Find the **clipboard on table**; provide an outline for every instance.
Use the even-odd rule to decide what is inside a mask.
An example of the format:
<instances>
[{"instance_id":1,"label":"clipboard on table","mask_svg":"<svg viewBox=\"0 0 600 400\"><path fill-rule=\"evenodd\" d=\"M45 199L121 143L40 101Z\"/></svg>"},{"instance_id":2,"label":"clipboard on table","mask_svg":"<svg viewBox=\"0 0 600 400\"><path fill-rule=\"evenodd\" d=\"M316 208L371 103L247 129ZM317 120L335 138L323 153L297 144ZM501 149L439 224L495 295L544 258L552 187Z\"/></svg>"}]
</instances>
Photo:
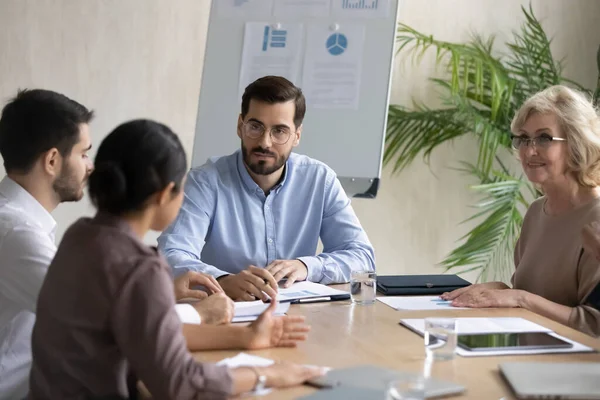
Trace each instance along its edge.
<instances>
[{"instance_id":1,"label":"clipboard on table","mask_svg":"<svg viewBox=\"0 0 600 400\"><path fill-rule=\"evenodd\" d=\"M279 288L277 300L281 303L285 303L288 302L292 304L299 304L323 302L341 301L350 299L350 293L342 290L337 289L324 285L312 282L305 281L301 282L297 282L288 288Z\"/></svg>"},{"instance_id":2,"label":"clipboard on table","mask_svg":"<svg viewBox=\"0 0 600 400\"><path fill-rule=\"evenodd\" d=\"M316 297L312 297L299 299L288 301L292 304L304 304L309 303L328 302L348 300L350 299L350 294L342 294L326 296Z\"/></svg>"}]
</instances>

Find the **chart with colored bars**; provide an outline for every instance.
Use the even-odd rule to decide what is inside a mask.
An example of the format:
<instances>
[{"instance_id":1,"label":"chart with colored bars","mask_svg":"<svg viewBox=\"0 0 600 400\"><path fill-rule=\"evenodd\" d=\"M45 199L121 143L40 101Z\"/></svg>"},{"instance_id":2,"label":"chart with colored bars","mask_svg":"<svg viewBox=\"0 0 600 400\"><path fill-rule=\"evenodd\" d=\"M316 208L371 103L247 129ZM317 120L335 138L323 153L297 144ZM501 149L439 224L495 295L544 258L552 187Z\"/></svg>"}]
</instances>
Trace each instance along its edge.
<instances>
[{"instance_id":1,"label":"chart with colored bars","mask_svg":"<svg viewBox=\"0 0 600 400\"><path fill-rule=\"evenodd\" d=\"M355 9L374 10L378 8L379 4L379 0L342 0L342 9Z\"/></svg>"}]
</instances>

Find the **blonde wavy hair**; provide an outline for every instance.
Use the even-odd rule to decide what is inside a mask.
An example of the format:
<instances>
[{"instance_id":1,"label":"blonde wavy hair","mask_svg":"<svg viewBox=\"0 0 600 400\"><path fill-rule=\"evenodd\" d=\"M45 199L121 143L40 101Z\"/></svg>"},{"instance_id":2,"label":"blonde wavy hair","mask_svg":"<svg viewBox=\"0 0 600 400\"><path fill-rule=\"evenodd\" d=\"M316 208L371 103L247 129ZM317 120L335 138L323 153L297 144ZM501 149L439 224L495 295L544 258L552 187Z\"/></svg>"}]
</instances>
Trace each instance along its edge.
<instances>
[{"instance_id":1,"label":"blonde wavy hair","mask_svg":"<svg viewBox=\"0 0 600 400\"><path fill-rule=\"evenodd\" d=\"M526 100L517 112L511 123L511 130L513 134L518 135L520 130L531 115L536 113L547 114L554 114L567 140L569 158L567 164L580 186L587 187L595 187L600 185L600 116L590 100L581 92L562 85L555 85L535 94Z\"/></svg>"}]
</instances>

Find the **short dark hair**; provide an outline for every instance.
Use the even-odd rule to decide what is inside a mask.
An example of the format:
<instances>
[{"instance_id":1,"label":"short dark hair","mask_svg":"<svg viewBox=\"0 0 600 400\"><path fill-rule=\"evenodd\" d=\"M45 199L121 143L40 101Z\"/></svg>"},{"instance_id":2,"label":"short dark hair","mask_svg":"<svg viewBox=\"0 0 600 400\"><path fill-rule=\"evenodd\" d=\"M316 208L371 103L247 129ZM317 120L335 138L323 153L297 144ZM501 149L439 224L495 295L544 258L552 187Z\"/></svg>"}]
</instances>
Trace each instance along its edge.
<instances>
[{"instance_id":1,"label":"short dark hair","mask_svg":"<svg viewBox=\"0 0 600 400\"><path fill-rule=\"evenodd\" d=\"M120 215L126 212L144 209L149 197L167 186L171 181L175 183L174 192L181 191L181 183L187 171L186 154L178 137L169 127L154 121L141 119L131 121L120 125L105 138L98 149L94 164L94 170L89 179L89 194L94 205L101 211L116 215Z\"/></svg>"},{"instance_id":2,"label":"short dark hair","mask_svg":"<svg viewBox=\"0 0 600 400\"><path fill-rule=\"evenodd\" d=\"M245 118L248 112L251 99L258 100L270 104L282 103L294 100L295 106L294 123L296 127L301 125L305 115L306 109L306 105L305 98L301 89L297 87L291 82L285 78L278 76L266 76L256 80L247 86L242 97L241 112L242 118Z\"/></svg>"},{"instance_id":3,"label":"short dark hair","mask_svg":"<svg viewBox=\"0 0 600 400\"><path fill-rule=\"evenodd\" d=\"M73 147L79 141L80 125L89 123L93 117L93 111L61 94L49 90L36 89L32 90L22 90L4 107L0 121L0 154L3 158L6 172L18 171L24 173L29 172L40 155L56 147L62 156L66 157L70 154Z\"/></svg>"}]
</instances>

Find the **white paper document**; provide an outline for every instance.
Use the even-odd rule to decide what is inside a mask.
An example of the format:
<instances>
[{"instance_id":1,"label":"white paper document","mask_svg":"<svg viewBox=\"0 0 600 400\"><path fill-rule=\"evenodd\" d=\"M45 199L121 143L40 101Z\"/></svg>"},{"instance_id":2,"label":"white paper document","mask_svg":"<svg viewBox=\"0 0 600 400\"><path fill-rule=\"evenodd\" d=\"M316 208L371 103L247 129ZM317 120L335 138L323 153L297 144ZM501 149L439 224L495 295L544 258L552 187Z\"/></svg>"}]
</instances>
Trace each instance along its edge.
<instances>
[{"instance_id":1,"label":"white paper document","mask_svg":"<svg viewBox=\"0 0 600 400\"><path fill-rule=\"evenodd\" d=\"M312 301L323 298L324 301L332 300L332 296L349 296L349 292L332 288L328 286L312 282L305 281L294 283L290 288L278 288L278 301L283 302L297 301L302 302L302 300Z\"/></svg>"},{"instance_id":2,"label":"white paper document","mask_svg":"<svg viewBox=\"0 0 600 400\"><path fill-rule=\"evenodd\" d=\"M456 318L457 324L457 330L458 334L498 333L538 332L551 332L551 330L542 326L522 318L504 317L502 318ZM401 323L407 326L423 336L425 328L424 319L402 319Z\"/></svg>"},{"instance_id":3,"label":"white paper document","mask_svg":"<svg viewBox=\"0 0 600 400\"><path fill-rule=\"evenodd\" d=\"M290 23L282 24L255 22L247 22L245 26L244 38L239 85L239 93L240 99L247 85L259 78L268 75L282 76L298 85L303 35L303 25L299 23Z\"/></svg>"},{"instance_id":4,"label":"white paper document","mask_svg":"<svg viewBox=\"0 0 600 400\"><path fill-rule=\"evenodd\" d=\"M377 300L397 310L447 310L466 309L461 307L455 307L451 306L451 302L443 300L438 296L412 296L392 297L386 296L388 297L378 297Z\"/></svg>"},{"instance_id":5,"label":"white paper document","mask_svg":"<svg viewBox=\"0 0 600 400\"><path fill-rule=\"evenodd\" d=\"M250 322L255 320L268 308L269 304L259 300L255 301L247 302L234 302L234 316L232 321L233 323L242 322ZM279 303L276 309L274 314L280 316L286 314L289 309L290 305L289 303Z\"/></svg>"},{"instance_id":6,"label":"white paper document","mask_svg":"<svg viewBox=\"0 0 600 400\"><path fill-rule=\"evenodd\" d=\"M273 4L273 0L215 0L213 4L215 4L217 8L217 13L219 17L230 18L266 18L272 16Z\"/></svg>"},{"instance_id":7,"label":"white paper document","mask_svg":"<svg viewBox=\"0 0 600 400\"><path fill-rule=\"evenodd\" d=\"M307 103L310 107L324 109L358 109L365 36L365 27L361 25L343 25L336 30L332 30L329 26L312 24L307 29L307 36L302 83L302 87L307 99Z\"/></svg>"},{"instance_id":8,"label":"white paper document","mask_svg":"<svg viewBox=\"0 0 600 400\"><path fill-rule=\"evenodd\" d=\"M512 333L533 332L544 332L573 344L573 347L567 348L524 350L512 349L510 348L492 351L469 351L457 346L457 354L466 357L505 355L544 354L553 353L565 353L592 352L594 349L559 335L547 328L522 318L505 317L507 318L456 318L458 334ZM403 319L399 322L421 335L424 335L424 319Z\"/></svg>"},{"instance_id":9,"label":"white paper document","mask_svg":"<svg viewBox=\"0 0 600 400\"><path fill-rule=\"evenodd\" d=\"M332 16L336 18L355 18L359 19L376 18L385 18L389 15L390 7L390 0L332 0Z\"/></svg>"},{"instance_id":10,"label":"white paper document","mask_svg":"<svg viewBox=\"0 0 600 400\"><path fill-rule=\"evenodd\" d=\"M275 0L274 7L274 15L277 17L290 17L294 18L303 17L327 17L330 15L331 5L331 0Z\"/></svg>"}]
</instances>

